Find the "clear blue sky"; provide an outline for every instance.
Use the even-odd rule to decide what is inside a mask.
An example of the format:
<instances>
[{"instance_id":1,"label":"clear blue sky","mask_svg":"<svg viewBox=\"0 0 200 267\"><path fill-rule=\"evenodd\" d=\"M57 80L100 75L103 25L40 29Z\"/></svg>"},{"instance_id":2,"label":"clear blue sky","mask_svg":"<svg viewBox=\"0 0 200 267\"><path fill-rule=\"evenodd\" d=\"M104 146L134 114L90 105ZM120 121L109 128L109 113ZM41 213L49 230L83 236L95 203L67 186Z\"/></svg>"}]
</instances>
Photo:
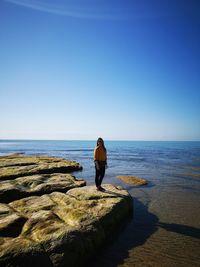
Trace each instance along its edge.
<instances>
[{"instance_id":1,"label":"clear blue sky","mask_svg":"<svg viewBox=\"0 0 200 267\"><path fill-rule=\"evenodd\" d=\"M58 0L54 1L46 0L1 0L0 5L0 138L31 139L96 139L99 135L106 139L131 140L200 140L200 1L188 0L109 0Z\"/></svg>"}]
</instances>

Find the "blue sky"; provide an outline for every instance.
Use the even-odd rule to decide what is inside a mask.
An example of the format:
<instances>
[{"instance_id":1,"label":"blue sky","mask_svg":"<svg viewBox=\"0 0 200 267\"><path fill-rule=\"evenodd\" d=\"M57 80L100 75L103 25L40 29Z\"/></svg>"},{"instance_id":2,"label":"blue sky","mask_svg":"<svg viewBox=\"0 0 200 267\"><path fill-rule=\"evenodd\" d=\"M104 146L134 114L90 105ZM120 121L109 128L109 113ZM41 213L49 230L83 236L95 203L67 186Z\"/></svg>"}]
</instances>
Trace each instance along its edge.
<instances>
[{"instance_id":1,"label":"blue sky","mask_svg":"<svg viewBox=\"0 0 200 267\"><path fill-rule=\"evenodd\" d=\"M7 139L95 139L99 136L109 140L200 140L200 13L200 2L192 0L136 0L112 0L108 1L100 0L59 0L55 1L45 0L2 0L0 6L0 138Z\"/></svg>"}]
</instances>

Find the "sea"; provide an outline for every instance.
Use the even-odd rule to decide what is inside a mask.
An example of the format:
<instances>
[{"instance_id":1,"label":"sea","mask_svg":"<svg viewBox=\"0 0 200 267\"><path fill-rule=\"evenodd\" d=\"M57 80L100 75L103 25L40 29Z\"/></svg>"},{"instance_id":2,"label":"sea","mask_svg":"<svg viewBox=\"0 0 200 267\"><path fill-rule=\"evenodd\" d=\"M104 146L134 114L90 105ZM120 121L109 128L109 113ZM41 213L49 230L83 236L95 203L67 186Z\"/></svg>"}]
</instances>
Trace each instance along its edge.
<instances>
[{"instance_id":1,"label":"sea","mask_svg":"<svg viewBox=\"0 0 200 267\"><path fill-rule=\"evenodd\" d=\"M107 149L108 161L108 167L102 185L107 183L121 186L127 190L133 198L134 208L133 215L96 254L96 255L87 266L94 267L118 267L151 266L181 267L200 266L200 142L164 141L105 141L105 145ZM0 156L15 153L23 153L26 155L45 155L54 156L77 161L83 166L83 170L73 174L77 177L85 179L88 185L94 185L94 180L95 172L93 158L93 153L96 142L95 140L87 141L75 140L77 141L31 140L0 140ZM127 184L116 178L120 175L131 175L146 179L149 184L141 186L135 186Z\"/></svg>"}]
</instances>

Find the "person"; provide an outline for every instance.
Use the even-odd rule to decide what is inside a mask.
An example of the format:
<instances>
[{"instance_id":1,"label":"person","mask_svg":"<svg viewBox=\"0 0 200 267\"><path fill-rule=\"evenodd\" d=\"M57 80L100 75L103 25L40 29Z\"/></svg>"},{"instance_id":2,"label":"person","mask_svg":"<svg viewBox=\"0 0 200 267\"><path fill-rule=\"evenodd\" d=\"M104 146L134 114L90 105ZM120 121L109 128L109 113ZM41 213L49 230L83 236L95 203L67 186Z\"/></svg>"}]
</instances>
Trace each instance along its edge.
<instances>
[{"instance_id":1,"label":"person","mask_svg":"<svg viewBox=\"0 0 200 267\"><path fill-rule=\"evenodd\" d=\"M95 178L95 183L98 191L105 191L105 189L101 187L101 184L105 174L105 169L107 166L107 152L105 147L104 142L102 138L98 138L95 149L94 150L94 160L96 173Z\"/></svg>"}]
</instances>

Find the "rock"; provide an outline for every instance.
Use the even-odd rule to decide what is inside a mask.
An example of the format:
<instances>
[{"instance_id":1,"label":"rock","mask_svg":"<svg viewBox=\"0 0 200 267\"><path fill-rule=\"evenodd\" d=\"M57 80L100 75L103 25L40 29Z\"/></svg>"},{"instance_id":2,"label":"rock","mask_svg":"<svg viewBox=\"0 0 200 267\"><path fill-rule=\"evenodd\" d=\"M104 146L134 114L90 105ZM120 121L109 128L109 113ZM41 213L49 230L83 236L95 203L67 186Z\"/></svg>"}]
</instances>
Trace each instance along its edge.
<instances>
[{"instance_id":1,"label":"rock","mask_svg":"<svg viewBox=\"0 0 200 267\"><path fill-rule=\"evenodd\" d=\"M96 191L96 186L85 186L85 181L77 179L67 172L81 170L82 168L79 163L63 159L44 156L27 156L18 154L0 157L0 203L0 236L0 266L24 267L27 266L33 267L37 266L54 267L75 267L82 266L92 254L102 246L106 239L121 222L126 217L132 212L133 200L126 190L110 185L104 185L106 191L102 192Z\"/></svg>"},{"instance_id":2,"label":"rock","mask_svg":"<svg viewBox=\"0 0 200 267\"><path fill-rule=\"evenodd\" d=\"M117 176L117 178L118 178L124 182L132 185L138 185L136 186L142 185L146 185L147 183L147 181L145 179L134 176L128 176L124 175L122 176Z\"/></svg>"},{"instance_id":3,"label":"rock","mask_svg":"<svg viewBox=\"0 0 200 267\"><path fill-rule=\"evenodd\" d=\"M2 227L3 235L0 239L0 266L35 266L56 267L67 266L74 267L82 266L86 261L103 243L121 221L131 213L132 209L132 198L127 191L121 188L110 185L104 185L105 192L96 191L96 186L88 186L71 189L67 193L55 192L41 196L33 196L14 201L8 204L1 204L0 211L8 218L0 217L0 224ZM11 224L16 224L18 227L17 235L11 236L8 230ZM21 218L20 223L16 223Z\"/></svg>"},{"instance_id":4,"label":"rock","mask_svg":"<svg viewBox=\"0 0 200 267\"><path fill-rule=\"evenodd\" d=\"M0 180L12 179L15 178L29 175L38 174L42 174L53 173L57 172L63 173L81 170L82 168L78 162L72 161L60 158L44 156L27 156L19 154L14 154L12 155L0 157Z\"/></svg>"},{"instance_id":5,"label":"rock","mask_svg":"<svg viewBox=\"0 0 200 267\"><path fill-rule=\"evenodd\" d=\"M56 191L65 192L70 189L77 187L86 186L86 181L79 179L79 180L70 174L58 173L53 174L46 174L34 175L26 176L11 180L1 181L0 184L0 202L6 203L25 197L35 195L41 195L52 192Z\"/></svg>"},{"instance_id":6,"label":"rock","mask_svg":"<svg viewBox=\"0 0 200 267\"><path fill-rule=\"evenodd\" d=\"M24 224L26 220L26 218L14 212L13 211L10 207L4 204L0 203L0 236L5 236L10 237L10 236L14 237L19 235L21 232L22 227Z\"/></svg>"}]
</instances>

